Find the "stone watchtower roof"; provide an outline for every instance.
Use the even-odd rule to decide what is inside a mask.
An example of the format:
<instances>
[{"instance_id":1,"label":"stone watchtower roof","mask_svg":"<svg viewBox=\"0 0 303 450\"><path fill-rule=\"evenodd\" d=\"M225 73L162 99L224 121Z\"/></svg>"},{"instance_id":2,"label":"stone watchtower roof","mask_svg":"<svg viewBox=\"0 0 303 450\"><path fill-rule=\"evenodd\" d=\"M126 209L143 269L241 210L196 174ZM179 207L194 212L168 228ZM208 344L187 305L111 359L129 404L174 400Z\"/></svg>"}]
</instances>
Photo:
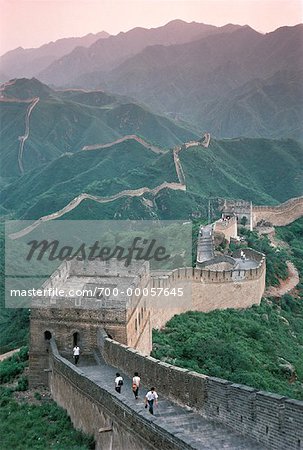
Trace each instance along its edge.
<instances>
[{"instance_id":1,"label":"stone watchtower roof","mask_svg":"<svg viewBox=\"0 0 303 450\"><path fill-rule=\"evenodd\" d=\"M132 290L127 288L135 289L139 284L141 278L149 274L149 263L140 261L132 261L131 266L125 267L124 261L112 260L106 261L99 260L89 261L78 261L80 260L65 261L41 287L45 295L33 298L32 303L33 307L49 307L72 308L80 305L86 309L99 309L100 307L121 308L126 308L129 304L131 299L129 294Z\"/></svg>"}]
</instances>

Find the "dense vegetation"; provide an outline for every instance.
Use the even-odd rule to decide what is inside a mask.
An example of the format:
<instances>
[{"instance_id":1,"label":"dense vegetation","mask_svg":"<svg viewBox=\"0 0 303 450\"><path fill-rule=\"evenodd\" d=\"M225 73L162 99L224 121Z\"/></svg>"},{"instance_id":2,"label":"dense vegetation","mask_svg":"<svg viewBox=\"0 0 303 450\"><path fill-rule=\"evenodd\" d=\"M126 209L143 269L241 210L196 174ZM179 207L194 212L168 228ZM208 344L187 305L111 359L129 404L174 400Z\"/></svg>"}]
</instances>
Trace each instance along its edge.
<instances>
[{"instance_id":1,"label":"dense vegetation","mask_svg":"<svg viewBox=\"0 0 303 450\"><path fill-rule=\"evenodd\" d=\"M210 197L218 197L229 198L232 192L232 197L250 200L258 204L269 204L275 201L283 202L291 197L302 195L303 183L299 168L303 166L303 146L292 139L278 140L238 138L238 139L212 140L209 148L193 147L185 151L181 152L180 156L185 174L188 189L193 192Z\"/></svg>"},{"instance_id":2,"label":"dense vegetation","mask_svg":"<svg viewBox=\"0 0 303 450\"><path fill-rule=\"evenodd\" d=\"M5 360L0 363L0 449L5 450L9 449L24 450L29 449L33 450L44 449L69 450L86 450L94 448L94 443L92 438L74 429L69 418L64 410L48 399L44 399L38 391L33 394L34 401L29 402L26 398L18 397L17 392L24 391L30 397L27 385L27 379L22 373L27 364L27 348L22 348L20 352Z\"/></svg>"},{"instance_id":3,"label":"dense vegetation","mask_svg":"<svg viewBox=\"0 0 303 450\"><path fill-rule=\"evenodd\" d=\"M245 238L244 242L240 244L231 244L230 247L231 252L238 248L242 248L249 247L254 249L266 255L266 286L276 286L280 284L280 280L286 280L288 273L286 262L289 256L287 251L283 248L276 248L271 245L269 238L265 235L259 236L256 231L250 231L243 227L240 230L241 235Z\"/></svg>"},{"instance_id":4,"label":"dense vegetation","mask_svg":"<svg viewBox=\"0 0 303 450\"><path fill-rule=\"evenodd\" d=\"M207 215L207 198L228 198L231 191L235 198L249 199L258 204L274 204L285 201L290 196L299 196L303 188L299 170L303 162L303 146L291 140L280 141L240 139L238 140L212 141L209 148L193 147L181 152L180 157L186 180L186 191L161 191L155 198L147 194L135 199L127 197L105 204L99 204L93 201L86 201L63 218L75 219L114 218L131 218L190 219L195 212L204 217ZM68 204L72 199L84 192L94 195L107 197L125 190L147 187L153 188L165 182L178 182L172 152L168 151L162 155L157 155L135 141L127 141L106 149L67 154L27 173L8 185L2 191L0 202L3 213L24 219L35 219L53 212ZM145 198L152 201L145 203Z\"/></svg>"},{"instance_id":5,"label":"dense vegetation","mask_svg":"<svg viewBox=\"0 0 303 450\"><path fill-rule=\"evenodd\" d=\"M210 375L253 386L259 389L266 390L303 400L303 265L302 254L303 218L277 231L278 236L287 241L290 247L289 255L300 271L300 282L294 295L286 294L281 299L264 298L260 306L255 306L246 310L235 310L215 311L208 313L190 312L176 316L169 321L164 330L154 332L153 340L154 344L153 356L177 365ZM276 270L283 274L284 269L275 250L268 251L268 244L265 239L258 240L255 234L247 233L249 242L260 250L267 252L269 267L269 280L276 283ZM286 251L280 250L282 254Z\"/></svg>"},{"instance_id":6,"label":"dense vegetation","mask_svg":"<svg viewBox=\"0 0 303 450\"><path fill-rule=\"evenodd\" d=\"M3 224L0 224L0 297L0 354L27 344L28 340L29 318L29 313L27 309L15 309L5 308L5 299L4 294L5 284L4 269L5 271L4 250L4 239Z\"/></svg>"},{"instance_id":7,"label":"dense vegetation","mask_svg":"<svg viewBox=\"0 0 303 450\"><path fill-rule=\"evenodd\" d=\"M157 115L125 98L109 95L103 92L80 93L73 91L61 92L52 90L38 81L21 79L17 81L7 89L12 97L19 98L20 92L26 92L27 98L40 97L38 104L34 108L30 118L30 137L26 143L23 158L24 170L28 171L58 158L68 152L72 153L80 151L84 146L109 143L125 135L138 134L144 137L148 142L154 142L159 146L168 148L198 136L194 132L164 117ZM8 101L0 103L0 151L1 177L17 177L21 174L18 166L19 136L24 135L25 125L25 117L28 104Z\"/></svg>"}]
</instances>

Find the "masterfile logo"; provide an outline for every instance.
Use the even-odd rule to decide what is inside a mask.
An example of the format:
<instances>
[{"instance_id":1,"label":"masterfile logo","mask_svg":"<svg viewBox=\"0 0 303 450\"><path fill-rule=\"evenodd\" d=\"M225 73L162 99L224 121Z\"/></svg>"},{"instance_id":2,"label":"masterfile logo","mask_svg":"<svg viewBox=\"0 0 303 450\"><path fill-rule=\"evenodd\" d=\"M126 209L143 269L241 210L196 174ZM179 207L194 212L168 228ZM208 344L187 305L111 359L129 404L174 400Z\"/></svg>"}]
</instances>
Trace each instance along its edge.
<instances>
[{"instance_id":1,"label":"masterfile logo","mask_svg":"<svg viewBox=\"0 0 303 450\"><path fill-rule=\"evenodd\" d=\"M5 265L6 307L31 307L31 297L36 296L43 284L65 263L71 263L71 270L80 263L87 269L99 271L109 271L105 264L118 263L121 270L131 270L132 266L141 266L148 262L149 270L159 273L166 273L180 267L191 267L192 261L192 222L171 221L74 221L58 220L41 223L38 227L32 227L32 221L7 221L5 228ZM94 261L105 263L96 265L96 269L92 269ZM64 287L64 280L60 279L61 283Z\"/></svg>"}]
</instances>

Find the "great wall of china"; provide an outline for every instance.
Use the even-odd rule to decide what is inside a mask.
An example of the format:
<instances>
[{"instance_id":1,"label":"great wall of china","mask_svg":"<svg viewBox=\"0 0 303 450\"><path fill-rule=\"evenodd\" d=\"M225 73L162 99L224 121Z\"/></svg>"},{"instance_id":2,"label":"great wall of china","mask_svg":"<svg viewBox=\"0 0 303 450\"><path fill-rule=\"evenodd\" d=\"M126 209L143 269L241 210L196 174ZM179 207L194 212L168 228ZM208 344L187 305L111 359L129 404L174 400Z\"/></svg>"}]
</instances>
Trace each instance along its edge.
<instances>
[{"instance_id":1,"label":"great wall of china","mask_svg":"<svg viewBox=\"0 0 303 450\"><path fill-rule=\"evenodd\" d=\"M100 331L98 346L91 355L83 356L81 367L75 367L68 356L58 350L55 339L51 339L45 346L49 353L47 367L47 381L55 401L67 410L75 427L95 436L96 450L154 450L158 449L173 450L216 448L255 450L279 449L298 450L302 449L303 409L303 402L276 395L245 386L180 368L144 355L133 349L112 340ZM156 386L161 399L155 416L151 417L146 414L142 401L136 402L132 397L130 380L135 370L140 372L144 392L151 384ZM122 373L125 381L124 389L120 395L116 393L112 385L114 376L117 369Z\"/></svg>"},{"instance_id":2,"label":"great wall of china","mask_svg":"<svg viewBox=\"0 0 303 450\"><path fill-rule=\"evenodd\" d=\"M20 173L22 174L24 173L23 160L24 147L25 143L29 136L30 132L30 117L33 110L39 101L39 97L37 97L31 100L26 112L25 121L25 131L24 135L19 137L20 143L18 157L18 162Z\"/></svg>"},{"instance_id":3,"label":"great wall of china","mask_svg":"<svg viewBox=\"0 0 303 450\"><path fill-rule=\"evenodd\" d=\"M281 204L276 206L259 206L253 205L253 226L257 225L259 222L263 221L271 223L274 226L284 226L289 224L303 216L303 197L298 197L296 198L292 198Z\"/></svg>"},{"instance_id":4,"label":"great wall of china","mask_svg":"<svg viewBox=\"0 0 303 450\"><path fill-rule=\"evenodd\" d=\"M71 283L80 283L84 275L86 285L91 275L93 283L109 282L111 275L115 276L115 283L127 276L131 286L164 288L182 287L191 296L176 302L175 296L171 303L147 303L145 298L128 299L125 304L129 306L124 311L120 299L118 308L96 310L94 306L88 305L87 301L94 303L96 299L86 299L84 310L76 298L68 298L58 304L50 298L41 299L32 309L31 325L30 382L32 386L46 384L50 386L53 398L68 411L75 426L89 433L94 434L98 449L168 449L219 448L220 439L228 449L301 449L303 422L303 402L298 401L176 367L148 356L151 346L151 328L162 327L172 316L188 310L210 311L214 309L233 307L245 308L259 302L265 286L265 256L249 249L245 249L247 261L255 261L254 268L235 269L235 263L240 254L234 254L233 266L228 270L213 268L212 260L202 268L182 268L163 275L148 273L147 267L140 265L131 273L121 266L107 265L106 275L100 264L105 266L105 262L89 262L84 269L82 261L65 262L49 279L45 287L58 287ZM134 371L139 371L145 390L151 383L156 385L160 396L159 412L149 421L142 404L133 400L130 388L121 395L115 393L112 383L117 368L122 373L127 385ZM82 350L81 367L75 367L70 361L70 352L76 335ZM232 258L216 262L230 265Z\"/></svg>"},{"instance_id":5,"label":"great wall of china","mask_svg":"<svg viewBox=\"0 0 303 450\"><path fill-rule=\"evenodd\" d=\"M210 136L207 132L201 141L192 141L188 147L184 144L183 146L178 146L173 149L173 158L177 177L179 182L165 182L153 188L143 187L137 189L125 190L111 196L103 197L93 195L85 193L81 193L61 209L53 213L41 217L35 221L29 226L17 233L12 234L10 238L16 239L27 234L41 224L41 223L56 219L63 216L77 207L82 201L91 200L100 203L109 203L124 197L141 197L147 193L155 197L163 189L179 190L186 191L186 181L179 155L181 151L189 147L199 145L208 148L210 141ZM290 223L303 215L303 196L297 198L291 199L286 202L276 206L252 206L253 216L253 223L255 225L262 220L269 221L275 226L285 225ZM163 153L162 149L153 146L135 135L129 135L110 143L83 147L82 151L89 151L93 149L109 148L117 143L132 140L139 142L147 148L154 152ZM247 215L251 214L247 211Z\"/></svg>"},{"instance_id":6,"label":"great wall of china","mask_svg":"<svg viewBox=\"0 0 303 450\"><path fill-rule=\"evenodd\" d=\"M46 384L50 386L53 398L68 411L75 426L89 433L94 434L98 449L170 449L217 448L219 438L226 448L265 449L301 449L303 440L303 402L200 374L165 363L148 356L151 346L151 329L163 327L172 316L188 310L208 311L227 308L244 308L259 303L265 287L265 258L253 250L245 249L246 261L255 261L254 267L237 267L237 260L241 259L240 251L231 258L205 261L202 268L181 268L162 275L151 275L149 282L152 287L165 289L174 287L187 286L191 300L163 305L148 304L142 299L133 301L125 323L123 310L103 310L103 316L96 316L96 310L83 310L78 314L79 301L68 299L68 310L55 312L53 303L49 298L49 308L32 309L31 328L30 380L32 386ZM156 384L161 400L158 414L149 421L141 404L136 404L132 399L130 390L123 395L117 395L112 386L112 378L118 368L127 383L134 371L139 371L146 390L149 384ZM55 287L67 281L70 276L82 277L81 261L73 263L73 267L68 262L55 272L48 282L50 286ZM75 334L83 350L82 367L76 368L69 360L69 354ZM227 237L233 234L236 221L234 216L227 222L215 222ZM293 204L301 203L297 199L282 206L284 212L294 211ZM145 286L148 273L141 268L140 283ZM102 270L98 270L92 266L85 269L86 278L90 270L102 277Z\"/></svg>"},{"instance_id":7,"label":"great wall of china","mask_svg":"<svg viewBox=\"0 0 303 450\"><path fill-rule=\"evenodd\" d=\"M181 268L165 274L150 276L149 281L151 287L169 287L188 286L192 301L156 309L140 300L128 311L119 309L107 310L79 310L79 302L71 298L67 309L56 308L52 300L48 299L50 308L33 307L31 319L30 369L30 382L32 386L43 384L50 386L53 398L68 411L75 426L94 436L98 449L137 450L211 448L244 449L301 450L303 446L303 402L291 399L176 367L148 356L151 345L151 328L164 326L171 316L189 310L209 311L222 308L243 308L259 303L265 284L265 258L260 254L245 248L247 259L257 261L254 267L241 268L228 259L203 261L200 268ZM126 196L137 197L149 193L154 196L164 188L186 190L185 177L179 156L180 151L202 143L198 141L173 149L174 163L179 183L164 183L152 189L145 187L120 192L110 197L99 197L82 193L57 212L40 218L29 227L11 236L14 240L28 233L42 222L60 217L76 207L87 198L104 204ZM253 226L263 221L278 227L290 223L303 215L303 196L276 206L252 206L250 210ZM160 394L159 410L154 418L147 416L142 403L136 403L132 397L130 378L134 371L139 371L145 388L155 383ZM52 286L66 282L70 275L79 276L79 263L71 272L71 266L67 263L54 273L48 282ZM228 239L234 235L237 221L233 216L227 223L217 222L214 229L223 233ZM120 396L113 390L113 379L118 367L128 384ZM83 351L80 367L75 367L70 361L70 350L77 339ZM82 151L112 147L115 143L84 147ZM23 145L29 134L29 122L31 103L27 111L26 131L23 137ZM117 141L134 139L142 144L142 139L131 135ZM146 281L147 274L139 275L142 283ZM210 136L206 135L204 142L208 148ZM156 150L150 144L146 143L152 152ZM241 257L235 253L234 258Z\"/></svg>"}]
</instances>

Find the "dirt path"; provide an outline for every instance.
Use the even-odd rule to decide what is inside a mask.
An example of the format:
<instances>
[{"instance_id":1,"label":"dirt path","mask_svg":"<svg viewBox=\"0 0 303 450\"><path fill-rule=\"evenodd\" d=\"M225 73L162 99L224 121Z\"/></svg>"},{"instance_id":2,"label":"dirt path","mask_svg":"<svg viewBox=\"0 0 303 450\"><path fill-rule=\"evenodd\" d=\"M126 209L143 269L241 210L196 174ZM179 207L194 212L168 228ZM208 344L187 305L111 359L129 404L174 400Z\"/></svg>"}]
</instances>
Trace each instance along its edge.
<instances>
[{"instance_id":1,"label":"dirt path","mask_svg":"<svg viewBox=\"0 0 303 450\"><path fill-rule=\"evenodd\" d=\"M10 357L14 354L20 351L20 348L16 349L15 349L8 352L0 355L0 362Z\"/></svg>"},{"instance_id":2,"label":"dirt path","mask_svg":"<svg viewBox=\"0 0 303 450\"><path fill-rule=\"evenodd\" d=\"M292 262L288 261L286 263L288 268L288 272L289 276L286 280L280 280L280 286L276 287L272 286L267 289L264 294L266 296L280 297L289 292L296 287L299 282L299 275L298 271Z\"/></svg>"},{"instance_id":3,"label":"dirt path","mask_svg":"<svg viewBox=\"0 0 303 450\"><path fill-rule=\"evenodd\" d=\"M265 291L264 295L276 297L280 297L294 289L299 282L299 274L297 269L291 261L286 261L287 266L288 270L288 276L286 280L280 280L280 285L276 287L275 286L271 286ZM281 240L276 237L274 227L265 228L258 230L260 234L265 234L269 239L272 247L276 248L278 247L286 249L290 248L286 242Z\"/></svg>"}]
</instances>

